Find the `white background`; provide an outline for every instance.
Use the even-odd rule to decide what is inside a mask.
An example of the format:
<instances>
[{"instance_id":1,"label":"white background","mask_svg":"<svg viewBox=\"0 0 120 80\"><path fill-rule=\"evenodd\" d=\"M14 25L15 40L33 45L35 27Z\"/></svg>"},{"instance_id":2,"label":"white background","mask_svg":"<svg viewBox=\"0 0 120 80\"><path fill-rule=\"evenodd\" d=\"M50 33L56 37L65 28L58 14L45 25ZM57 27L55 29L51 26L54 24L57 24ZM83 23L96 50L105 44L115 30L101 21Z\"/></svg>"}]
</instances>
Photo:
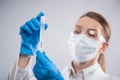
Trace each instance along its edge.
<instances>
[{"instance_id":1,"label":"white background","mask_svg":"<svg viewBox=\"0 0 120 80\"><path fill-rule=\"evenodd\" d=\"M46 21L48 22L49 26L49 27L46 32L45 36L45 47L47 54L58 67L61 70L68 64L72 58L67 47L67 41L69 37L71 31L75 24L75 23L80 16L86 12L91 11L95 11L101 14L107 19L110 24L112 32L111 40L110 42L110 46L106 52L106 59L107 73L120 77L120 28L120 0L0 0L0 80L3 80L7 74L7 73L12 65L15 61L17 56L19 53L20 44L21 40L20 38L19 31L20 26L24 24L25 22L26 21L37 15L40 11L44 11L46 14Z\"/></svg>"}]
</instances>

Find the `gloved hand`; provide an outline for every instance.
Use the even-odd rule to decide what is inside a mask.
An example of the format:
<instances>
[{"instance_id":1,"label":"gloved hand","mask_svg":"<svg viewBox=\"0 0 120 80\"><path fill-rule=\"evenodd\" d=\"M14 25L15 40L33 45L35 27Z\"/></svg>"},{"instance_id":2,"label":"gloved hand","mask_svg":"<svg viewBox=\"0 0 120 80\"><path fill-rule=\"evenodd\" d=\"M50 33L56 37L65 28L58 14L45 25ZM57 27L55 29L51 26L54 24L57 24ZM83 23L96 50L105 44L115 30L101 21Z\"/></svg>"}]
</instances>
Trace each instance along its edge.
<instances>
[{"instance_id":1,"label":"gloved hand","mask_svg":"<svg viewBox=\"0 0 120 80\"><path fill-rule=\"evenodd\" d=\"M41 53L42 52L38 51L35 53L37 54L36 59L36 63L33 69L34 74L37 79L38 80L64 80L60 72L53 62L47 57L45 52Z\"/></svg>"},{"instance_id":2,"label":"gloved hand","mask_svg":"<svg viewBox=\"0 0 120 80\"><path fill-rule=\"evenodd\" d=\"M22 39L20 51L20 54L28 55L32 55L36 52L38 43L40 39L40 28L41 22L40 24L41 18L41 16L44 16L44 13L42 12L40 12L36 18L33 18L25 23L24 25L20 27L20 34ZM48 26L46 23L44 27L45 27L45 31L48 27Z\"/></svg>"}]
</instances>

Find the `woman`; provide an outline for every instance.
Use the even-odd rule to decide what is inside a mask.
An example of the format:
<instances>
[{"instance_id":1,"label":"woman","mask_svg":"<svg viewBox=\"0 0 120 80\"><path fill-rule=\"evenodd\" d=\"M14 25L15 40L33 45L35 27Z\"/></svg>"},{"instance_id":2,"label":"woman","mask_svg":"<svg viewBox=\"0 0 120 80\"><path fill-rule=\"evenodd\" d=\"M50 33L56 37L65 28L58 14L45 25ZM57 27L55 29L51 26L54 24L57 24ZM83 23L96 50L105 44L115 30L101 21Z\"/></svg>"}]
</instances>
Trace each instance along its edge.
<instances>
[{"instance_id":1,"label":"woman","mask_svg":"<svg viewBox=\"0 0 120 80\"><path fill-rule=\"evenodd\" d=\"M110 27L108 23L103 16L95 12L89 12L80 17L75 26L75 28L71 34L71 36L68 42L68 45L71 51L72 57L73 55L73 60L70 65L65 68L63 72L63 73L65 80L120 80L120 78L118 79L114 77L110 76L109 75L105 73L105 62L104 53L107 48L108 48L109 44L110 37L111 33Z\"/></svg>"},{"instance_id":2,"label":"woman","mask_svg":"<svg viewBox=\"0 0 120 80\"><path fill-rule=\"evenodd\" d=\"M34 76L35 76L37 80L81 80L120 80L120 78L117 78L109 75L105 73L105 64L104 53L106 49L107 49L109 45L110 35L111 33L110 28L108 23L103 16L95 12L88 12L79 18L72 33L71 34L70 38L68 41L68 45L71 51L71 55L73 56L73 60L70 65L69 65L63 70L62 75L55 65L46 55L45 52L42 53L39 51L36 52L37 45L39 41L39 35L36 34L40 31L36 28L41 25L40 24L38 19L40 19L41 13L34 21L33 19L24 24L21 28L21 29L20 33L23 40L22 41L19 58L18 61L11 70L9 74L8 80L35 80ZM31 56L35 54L36 53L37 55L36 60L36 64L35 64L33 69L34 75L31 74L33 74L31 68L29 67L31 63L30 60L31 60ZM32 47L29 45L34 45L35 47L32 46ZM28 33L30 34L28 37ZM36 41L38 42L33 42Z\"/></svg>"}]
</instances>

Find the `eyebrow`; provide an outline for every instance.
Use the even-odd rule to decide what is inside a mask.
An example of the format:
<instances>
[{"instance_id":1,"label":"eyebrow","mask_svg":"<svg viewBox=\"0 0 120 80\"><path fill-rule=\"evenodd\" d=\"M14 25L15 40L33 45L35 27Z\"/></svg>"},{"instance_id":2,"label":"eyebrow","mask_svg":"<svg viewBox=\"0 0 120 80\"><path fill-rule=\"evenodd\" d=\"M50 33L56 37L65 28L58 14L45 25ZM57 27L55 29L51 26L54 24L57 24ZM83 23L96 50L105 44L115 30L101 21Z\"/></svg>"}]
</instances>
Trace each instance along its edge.
<instances>
[{"instance_id":1,"label":"eyebrow","mask_svg":"<svg viewBox=\"0 0 120 80\"><path fill-rule=\"evenodd\" d=\"M77 25L74 26L82 28L81 27L83 26Z\"/></svg>"},{"instance_id":2,"label":"eyebrow","mask_svg":"<svg viewBox=\"0 0 120 80\"><path fill-rule=\"evenodd\" d=\"M88 30L96 31L97 33L97 31L98 30L94 29L89 28Z\"/></svg>"},{"instance_id":3,"label":"eyebrow","mask_svg":"<svg viewBox=\"0 0 120 80\"><path fill-rule=\"evenodd\" d=\"M97 32L97 30L92 28L88 28L88 30L92 30ZM82 26L78 25L74 25L77 27L82 28Z\"/></svg>"}]
</instances>

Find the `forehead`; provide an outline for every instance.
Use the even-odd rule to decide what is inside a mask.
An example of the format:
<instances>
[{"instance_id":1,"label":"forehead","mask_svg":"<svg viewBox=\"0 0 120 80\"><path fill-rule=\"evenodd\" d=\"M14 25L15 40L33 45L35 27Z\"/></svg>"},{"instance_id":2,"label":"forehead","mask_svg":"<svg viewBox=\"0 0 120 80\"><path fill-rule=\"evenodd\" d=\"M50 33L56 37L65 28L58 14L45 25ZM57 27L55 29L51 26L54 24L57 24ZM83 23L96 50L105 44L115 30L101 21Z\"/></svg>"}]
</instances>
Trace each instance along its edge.
<instances>
[{"instance_id":1,"label":"forehead","mask_svg":"<svg viewBox=\"0 0 120 80\"><path fill-rule=\"evenodd\" d=\"M77 27L81 27L85 29L94 29L98 31L101 30L102 26L100 23L93 19L89 17L82 17L84 18L80 18L77 22L76 25Z\"/></svg>"}]
</instances>

